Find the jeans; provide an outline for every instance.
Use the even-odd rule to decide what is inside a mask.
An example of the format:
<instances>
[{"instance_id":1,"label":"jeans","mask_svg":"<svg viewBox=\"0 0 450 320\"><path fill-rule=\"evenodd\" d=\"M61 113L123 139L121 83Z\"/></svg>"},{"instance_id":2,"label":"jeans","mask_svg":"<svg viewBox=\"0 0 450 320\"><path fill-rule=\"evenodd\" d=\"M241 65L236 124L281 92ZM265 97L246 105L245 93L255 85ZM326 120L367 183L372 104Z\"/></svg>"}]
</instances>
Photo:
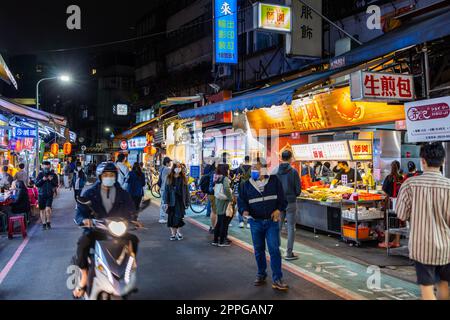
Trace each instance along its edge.
<instances>
[{"instance_id":1,"label":"jeans","mask_svg":"<svg viewBox=\"0 0 450 320\"><path fill-rule=\"evenodd\" d=\"M162 203L160 206L160 215L159 219L162 220L166 220L166 213L163 209ZM164 191L162 188L160 191L161 197L164 193Z\"/></svg>"},{"instance_id":2,"label":"jeans","mask_svg":"<svg viewBox=\"0 0 450 320\"><path fill-rule=\"evenodd\" d=\"M210 217L211 213L211 203L209 199L208 198L207 204L206 211L207 209L206 213L206 217Z\"/></svg>"},{"instance_id":3,"label":"jeans","mask_svg":"<svg viewBox=\"0 0 450 320\"><path fill-rule=\"evenodd\" d=\"M255 253L255 257L258 269L257 277L266 277L267 275L266 271L267 267L266 254L265 250L267 245L270 257L270 261L272 273L272 278L274 282L282 279L282 263L280 251L280 234L279 223L271 220L257 220L250 218L248 220L250 224L253 243Z\"/></svg>"},{"instance_id":4,"label":"jeans","mask_svg":"<svg viewBox=\"0 0 450 320\"><path fill-rule=\"evenodd\" d=\"M292 255L295 238L295 230L297 206L297 202L292 202L294 203L289 203L287 207L286 212L282 212L280 216L280 235L283 228L285 220L287 220L287 231L288 235L287 248L286 255L288 256ZM281 240L280 238L280 242L281 244Z\"/></svg>"}]
</instances>

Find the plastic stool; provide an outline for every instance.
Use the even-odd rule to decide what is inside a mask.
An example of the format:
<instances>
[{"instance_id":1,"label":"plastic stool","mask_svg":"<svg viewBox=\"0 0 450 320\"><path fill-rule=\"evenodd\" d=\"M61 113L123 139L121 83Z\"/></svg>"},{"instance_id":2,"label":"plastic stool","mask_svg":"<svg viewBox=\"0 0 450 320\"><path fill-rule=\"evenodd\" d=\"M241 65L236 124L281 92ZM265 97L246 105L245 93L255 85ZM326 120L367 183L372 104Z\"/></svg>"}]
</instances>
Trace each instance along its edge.
<instances>
[{"instance_id":1,"label":"plastic stool","mask_svg":"<svg viewBox=\"0 0 450 320\"><path fill-rule=\"evenodd\" d=\"M8 238L11 239L12 239L14 234L15 234L14 229L15 222L19 222L20 224L21 230L19 233L15 233L17 234L21 233L23 238L25 238L27 237L27 233L25 221L25 217L22 215L18 216L13 216L9 217L8 222Z\"/></svg>"}]
</instances>

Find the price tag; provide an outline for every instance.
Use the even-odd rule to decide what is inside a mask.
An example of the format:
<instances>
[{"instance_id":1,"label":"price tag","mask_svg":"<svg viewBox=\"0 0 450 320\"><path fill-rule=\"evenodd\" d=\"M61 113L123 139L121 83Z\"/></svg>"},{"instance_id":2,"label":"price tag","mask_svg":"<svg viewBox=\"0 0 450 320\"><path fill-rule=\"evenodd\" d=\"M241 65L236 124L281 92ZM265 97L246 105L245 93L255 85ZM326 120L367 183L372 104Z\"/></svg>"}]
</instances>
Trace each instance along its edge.
<instances>
[{"instance_id":1,"label":"price tag","mask_svg":"<svg viewBox=\"0 0 450 320\"><path fill-rule=\"evenodd\" d=\"M348 176L346 175L341 175L341 179L342 185L347 185L348 183Z\"/></svg>"}]
</instances>

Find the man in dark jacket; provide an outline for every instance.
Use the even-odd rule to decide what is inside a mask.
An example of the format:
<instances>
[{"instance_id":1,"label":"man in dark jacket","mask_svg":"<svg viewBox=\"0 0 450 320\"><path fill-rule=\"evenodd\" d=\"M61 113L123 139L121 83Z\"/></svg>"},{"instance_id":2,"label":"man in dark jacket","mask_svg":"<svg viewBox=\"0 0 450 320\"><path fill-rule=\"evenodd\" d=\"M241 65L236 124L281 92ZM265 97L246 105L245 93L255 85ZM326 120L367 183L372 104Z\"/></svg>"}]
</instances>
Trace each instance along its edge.
<instances>
[{"instance_id":1,"label":"man in dark jacket","mask_svg":"<svg viewBox=\"0 0 450 320\"><path fill-rule=\"evenodd\" d=\"M50 229L51 225L50 221L51 219L53 198L54 194L54 189L58 187L58 179L56 175L52 169L51 171L51 165L49 161L44 161L42 164L42 170L37 177L35 185L38 187L38 198L40 214L42 225L44 230Z\"/></svg>"},{"instance_id":2,"label":"man in dark jacket","mask_svg":"<svg viewBox=\"0 0 450 320\"><path fill-rule=\"evenodd\" d=\"M247 217L250 224L251 231L256 261L258 268L257 278L254 283L256 287L264 284L267 276L266 270L267 268L265 248L267 243L270 256L273 283L272 288L283 291L288 290L288 285L283 282L282 275L282 261L280 251L280 237L279 220L281 212L286 210L287 204L281 183L275 175L268 175L267 168L267 163L261 158L260 162L252 166L251 177L242 187L238 199L240 205L243 211L243 215Z\"/></svg>"},{"instance_id":3,"label":"man in dark jacket","mask_svg":"<svg viewBox=\"0 0 450 320\"><path fill-rule=\"evenodd\" d=\"M98 169L99 179L91 188L85 190L81 196L92 203L89 209L86 205L77 204L75 221L79 226L92 227L92 219L104 219L110 217L119 217L124 218L131 222L132 218L135 214L134 205L131 196L127 191L123 190L117 180L118 176L118 172L116 166L111 162L100 164ZM82 276L79 284L73 293L75 297L80 297L85 293L88 276L88 257L90 249L94 244L97 239L101 238L102 234L91 229L86 229L78 241L77 256L77 264L81 271ZM137 251L138 239L135 235L130 234L126 234L132 245L135 255ZM91 216L93 210L95 217Z\"/></svg>"},{"instance_id":4,"label":"man in dark jacket","mask_svg":"<svg viewBox=\"0 0 450 320\"><path fill-rule=\"evenodd\" d=\"M286 211L282 211L280 218L280 232L283 228L284 223L287 219L287 228L288 238L287 249L285 259L288 260L293 260L298 259L298 256L293 253L293 249L295 238L295 230L297 207L297 198L301 193L301 188L299 175L297 170L292 167L291 164L293 156L291 151L285 150L282 154L282 161L276 173L282 185L288 203Z\"/></svg>"}]
</instances>

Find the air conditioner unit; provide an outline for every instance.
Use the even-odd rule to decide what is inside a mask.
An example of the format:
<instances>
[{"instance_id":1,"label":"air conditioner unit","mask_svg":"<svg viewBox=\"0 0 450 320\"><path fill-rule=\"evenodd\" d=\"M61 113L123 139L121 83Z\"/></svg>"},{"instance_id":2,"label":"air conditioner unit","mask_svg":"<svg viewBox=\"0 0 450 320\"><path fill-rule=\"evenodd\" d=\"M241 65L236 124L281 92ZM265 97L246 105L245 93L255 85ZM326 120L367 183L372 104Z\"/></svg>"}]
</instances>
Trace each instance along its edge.
<instances>
[{"instance_id":1,"label":"air conditioner unit","mask_svg":"<svg viewBox=\"0 0 450 320\"><path fill-rule=\"evenodd\" d=\"M220 65L218 68L218 77L221 78L231 76L231 67L227 65Z\"/></svg>"}]
</instances>

